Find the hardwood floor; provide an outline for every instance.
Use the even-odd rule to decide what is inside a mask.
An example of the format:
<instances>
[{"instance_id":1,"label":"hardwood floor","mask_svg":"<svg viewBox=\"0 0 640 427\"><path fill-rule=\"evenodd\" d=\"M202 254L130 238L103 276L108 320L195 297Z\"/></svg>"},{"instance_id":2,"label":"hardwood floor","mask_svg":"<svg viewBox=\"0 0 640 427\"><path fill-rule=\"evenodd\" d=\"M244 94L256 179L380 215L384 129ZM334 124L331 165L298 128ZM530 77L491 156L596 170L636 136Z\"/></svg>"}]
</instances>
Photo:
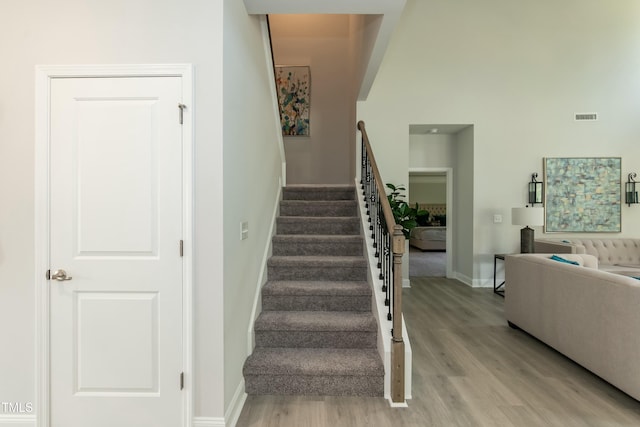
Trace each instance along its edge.
<instances>
[{"instance_id":1,"label":"hardwood floor","mask_svg":"<svg viewBox=\"0 0 640 427\"><path fill-rule=\"evenodd\" d=\"M404 290L405 317L413 351L413 399L408 402L409 408L392 409L384 398L257 396L249 396L238 422L237 427L368 426L568 426L640 426L640 403L525 333L508 328L503 313L503 299L488 289L474 289L454 280L438 278L412 279L412 288Z\"/></svg>"}]
</instances>

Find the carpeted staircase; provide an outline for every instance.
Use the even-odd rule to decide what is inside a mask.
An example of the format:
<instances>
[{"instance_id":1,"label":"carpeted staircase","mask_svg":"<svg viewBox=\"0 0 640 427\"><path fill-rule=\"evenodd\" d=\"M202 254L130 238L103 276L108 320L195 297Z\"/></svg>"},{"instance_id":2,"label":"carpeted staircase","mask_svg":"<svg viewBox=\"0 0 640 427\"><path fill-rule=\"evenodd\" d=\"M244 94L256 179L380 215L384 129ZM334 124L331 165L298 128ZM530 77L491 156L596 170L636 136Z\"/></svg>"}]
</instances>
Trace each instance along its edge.
<instances>
[{"instance_id":1,"label":"carpeted staircase","mask_svg":"<svg viewBox=\"0 0 640 427\"><path fill-rule=\"evenodd\" d=\"M363 254L363 243L354 186L293 186L284 188L277 225L277 232L273 239L273 255L268 262L268 281L262 289L262 312L254 323L256 349L244 364L245 389L248 394L382 396L384 391L384 368L377 349L377 323L372 313L370 286L367 281L367 261Z\"/></svg>"}]
</instances>

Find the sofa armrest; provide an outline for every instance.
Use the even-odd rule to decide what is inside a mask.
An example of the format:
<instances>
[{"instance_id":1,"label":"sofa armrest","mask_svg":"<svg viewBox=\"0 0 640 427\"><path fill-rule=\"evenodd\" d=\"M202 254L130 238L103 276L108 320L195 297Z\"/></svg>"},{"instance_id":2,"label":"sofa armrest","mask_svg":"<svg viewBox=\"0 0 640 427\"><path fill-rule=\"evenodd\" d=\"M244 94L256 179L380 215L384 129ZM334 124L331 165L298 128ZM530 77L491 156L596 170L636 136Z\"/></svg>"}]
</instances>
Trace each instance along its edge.
<instances>
[{"instance_id":1,"label":"sofa armrest","mask_svg":"<svg viewBox=\"0 0 640 427\"><path fill-rule=\"evenodd\" d=\"M556 253L544 253L524 254L510 255L513 256L522 256L526 255L527 257L542 258L550 259L554 255L560 256L560 257L570 261L578 262L580 266L588 268L598 269L599 265L598 262L598 258L592 255L588 254L559 253L555 252Z\"/></svg>"}]
</instances>

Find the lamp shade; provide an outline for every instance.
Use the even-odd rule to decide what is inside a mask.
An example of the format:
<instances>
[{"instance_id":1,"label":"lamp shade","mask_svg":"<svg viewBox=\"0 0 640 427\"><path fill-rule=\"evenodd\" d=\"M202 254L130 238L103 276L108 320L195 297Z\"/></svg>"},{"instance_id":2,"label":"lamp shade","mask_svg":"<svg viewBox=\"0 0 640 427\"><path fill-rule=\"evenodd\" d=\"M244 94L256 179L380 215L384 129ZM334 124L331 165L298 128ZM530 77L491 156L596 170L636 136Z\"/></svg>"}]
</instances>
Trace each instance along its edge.
<instances>
[{"instance_id":1,"label":"lamp shade","mask_svg":"<svg viewBox=\"0 0 640 427\"><path fill-rule=\"evenodd\" d=\"M515 208L512 208L512 225L536 226L540 226L544 225L544 208L540 207L519 207Z\"/></svg>"}]
</instances>

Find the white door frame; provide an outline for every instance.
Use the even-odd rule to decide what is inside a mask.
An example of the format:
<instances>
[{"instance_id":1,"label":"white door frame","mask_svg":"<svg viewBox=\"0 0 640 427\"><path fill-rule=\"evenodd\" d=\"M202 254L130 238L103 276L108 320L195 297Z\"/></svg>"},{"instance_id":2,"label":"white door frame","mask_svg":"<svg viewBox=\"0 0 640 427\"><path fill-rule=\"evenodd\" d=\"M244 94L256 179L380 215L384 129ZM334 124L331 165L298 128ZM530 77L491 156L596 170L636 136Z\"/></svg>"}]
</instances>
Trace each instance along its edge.
<instances>
[{"instance_id":1,"label":"white door frame","mask_svg":"<svg viewBox=\"0 0 640 427\"><path fill-rule=\"evenodd\" d=\"M190 427L192 423L193 405L193 326L192 322L193 308L193 135L193 70L191 64L147 64L143 65L81 65L59 66L36 66L35 74L35 254L36 338L36 397L34 406L37 427L50 427L50 345L49 318L50 284L45 275L49 268L50 252L50 203L49 199L50 183L50 143L49 139L50 91L52 79L80 77L182 77L182 101L185 106L182 131L183 141L183 203L182 207L184 250L183 287L183 345L182 350L185 379L185 386L183 394L183 427ZM178 106L176 106L176 120L178 116Z\"/></svg>"},{"instance_id":2,"label":"white door frame","mask_svg":"<svg viewBox=\"0 0 640 427\"><path fill-rule=\"evenodd\" d=\"M431 172L443 172L446 176L446 196L447 216L446 239L447 256L446 257L446 278L453 278L453 272L452 257L454 248L453 245L453 215L454 211L453 198L453 168L447 167L410 167L408 171L410 176L412 173Z\"/></svg>"}]
</instances>

